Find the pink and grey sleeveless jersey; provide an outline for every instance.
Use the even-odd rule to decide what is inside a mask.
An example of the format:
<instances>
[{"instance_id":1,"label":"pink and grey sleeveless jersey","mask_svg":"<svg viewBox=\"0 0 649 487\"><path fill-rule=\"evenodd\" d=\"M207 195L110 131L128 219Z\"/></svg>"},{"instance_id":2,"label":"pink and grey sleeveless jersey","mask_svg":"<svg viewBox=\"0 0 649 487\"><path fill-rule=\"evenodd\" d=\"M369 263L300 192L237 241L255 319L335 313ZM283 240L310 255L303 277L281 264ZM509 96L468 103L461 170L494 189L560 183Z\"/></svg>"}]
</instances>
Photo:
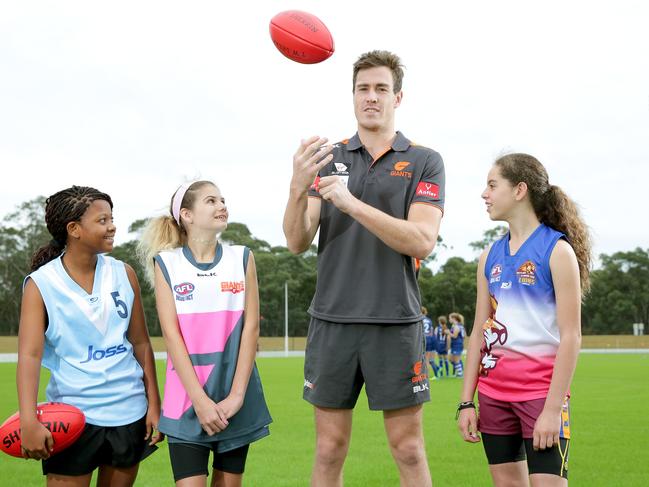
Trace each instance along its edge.
<instances>
[{"instance_id":1,"label":"pink and grey sleeveless jersey","mask_svg":"<svg viewBox=\"0 0 649 487\"><path fill-rule=\"evenodd\" d=\"M556 303L549 263L550 256L558 240L565 236L542 223L523 244L515 255L509 255L509 233L493 244L485 264L485 276L488 282L491 304L490 317L483 326L483 340L478 388L480 392L494 399L513 402L524 401L546 397L551 381L556 354L559 344L559 332L556 316Z\"/></svg>"},{"instance_id":2,"label":"pink and grey sleeveless jersey","mask_svg":"<svg viewBox=\"0 0 649 487\"><path fill-rule=\"evenodd\" d=\"M161 252L155 259L170 286L175 302L180 331L198 379L209 397L216 402L223 400L231 389L237 363L244 320L246 268L249 250L242 246L231 246L218 244L213 263L198 264L187 247ZM268 411L257 369L253 368L242 408L229 422L229 426L220 433L210 436L202 429L190 400L172 363L168 357L165 388L159 430L171 437L169 441L199 442L220 442L219 452L234 449L268 435L268 426L272 420Z\"/></svg>"}]
</instances>

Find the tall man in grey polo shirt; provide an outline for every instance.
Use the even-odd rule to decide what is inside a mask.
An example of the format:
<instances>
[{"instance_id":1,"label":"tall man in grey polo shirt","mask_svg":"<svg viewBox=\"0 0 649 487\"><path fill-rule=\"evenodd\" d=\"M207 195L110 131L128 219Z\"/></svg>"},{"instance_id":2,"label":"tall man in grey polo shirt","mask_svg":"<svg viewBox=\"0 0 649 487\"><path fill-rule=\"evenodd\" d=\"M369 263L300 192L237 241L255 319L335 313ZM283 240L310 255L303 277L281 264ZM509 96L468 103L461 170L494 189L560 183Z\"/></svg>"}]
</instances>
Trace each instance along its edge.
<instances>
[{"instance_id":1,"label":"tall man in grey polo shirt","mask_svg":"<svg viewBox=\"0 0 649 487\"><path fill-rule=\"evenodd\" d=\"M317 288L309 312L311 316L305 362L304 398L315 406L316 440L316 457L312 475L312 486L342 486L342 469L350 441L353 409L361 388L365 384L370 409L382 410L390 448L399 470L402 486L430 486L431 480L425 453L422 426L422 403L430 399L419 292L416 280L417 260L426 258L434 248L442 216L444 196L444 169L441 157L433 150L415 145L394 128L394 114L402 99L402 67L398 57L386 51L373 51L362 55L353 66L353 97L358 132L350 139L330 146L324 138L314 137L303 140L293 159L293 173L283 226L289 249L296 253L306 251L319 228Z\"/></svg>"}]
</instances>

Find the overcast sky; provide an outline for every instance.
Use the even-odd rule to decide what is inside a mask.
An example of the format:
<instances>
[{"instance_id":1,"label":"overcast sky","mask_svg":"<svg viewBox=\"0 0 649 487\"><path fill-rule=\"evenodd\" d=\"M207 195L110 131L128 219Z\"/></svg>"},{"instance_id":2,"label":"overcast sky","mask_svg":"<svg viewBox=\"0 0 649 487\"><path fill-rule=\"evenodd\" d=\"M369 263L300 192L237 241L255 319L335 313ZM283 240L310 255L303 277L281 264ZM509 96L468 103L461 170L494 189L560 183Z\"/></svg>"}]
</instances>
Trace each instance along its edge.
<instances>
[{"instance_id":1,"label":"overcast sky","mask_svg":"<svg viewBox=\"0 0 649 487\"><path fill-rule=\"evenodd\" d=\"M285 245L281 224L291 174L292 156L301 138L316 134L338 141L355 133L351 88L351 65L362 51L385 48L399 54L406 66L403 102L396 115L396 127L408 137L441 153L446 164L447 198L441 233L450 248L442 252L441 260L453 255L474 258L468 244L492 226L480 197L490 165L504 151L524 151L536 156L547 167L551 182L564 188L580 205L594 236L596 254L649 246L649 6L641 0L547 2L509 1L294 1L250 0L245 2L85 1L44 2L0 0L0 162L1 166L0 217L22 202L75 184L95 186L113 196L119 243L131 238L126 229L133 220L162 213L180 182L197 177L215 180L227 199L232 221L245 222L254 235L276 245ZM273 15L288 8L314 12L331 30L337 52L319 65L301 65L284 58L269 40L268 25Z\"/></svg>"}]
</instances>

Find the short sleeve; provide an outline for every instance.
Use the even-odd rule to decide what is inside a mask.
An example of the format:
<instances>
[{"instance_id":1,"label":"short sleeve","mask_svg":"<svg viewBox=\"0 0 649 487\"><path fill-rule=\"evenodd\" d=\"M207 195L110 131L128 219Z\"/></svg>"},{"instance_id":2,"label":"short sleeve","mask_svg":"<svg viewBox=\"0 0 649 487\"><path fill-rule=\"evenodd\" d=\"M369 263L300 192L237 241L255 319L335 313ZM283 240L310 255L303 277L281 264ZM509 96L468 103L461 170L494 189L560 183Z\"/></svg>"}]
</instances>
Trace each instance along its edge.
<instances>
[{"instance_id":1,"label":"short sleeve","mask_svg":"<svg viewBox=\"0 0 649 487\"><path fill-rule=\"evenodd\" d=\"M419 181L417 181L414 195L411 204L418 203L424 203L433 205L439 207L443 212L445 197L445 173L444 164L441 156L437 152L431 151L430 155L427 159Z\"/></svg>"}]
</instances>

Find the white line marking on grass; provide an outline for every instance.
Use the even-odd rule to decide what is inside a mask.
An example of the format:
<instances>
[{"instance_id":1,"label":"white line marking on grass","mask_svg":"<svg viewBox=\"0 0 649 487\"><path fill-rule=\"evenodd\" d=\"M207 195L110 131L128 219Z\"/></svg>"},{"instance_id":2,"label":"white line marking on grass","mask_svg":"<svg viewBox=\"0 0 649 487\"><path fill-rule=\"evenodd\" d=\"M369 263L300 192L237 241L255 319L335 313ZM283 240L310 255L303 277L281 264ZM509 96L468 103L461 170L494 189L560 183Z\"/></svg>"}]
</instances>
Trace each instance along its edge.
<instances>
[{"instance_id":1,"label":"white line marking on grass","mask_svg":"<svg viewBox=\"0 0 649 487\"><path fill-rule=\"evenodd\" d=\"M594 348L592 349L583 349L579 352L587 354L649 354L649 349L622 349ZM257 357L264 358L282 358L287 356L284 351L263 351L257 353ZM0 363L17 363L18 353L0 353ZM305 357L305 351L288 351L288 357ZM154 355L156 360L164 360L168 357L166 352L155 352Z\"/></svg>"}]
</instances>

